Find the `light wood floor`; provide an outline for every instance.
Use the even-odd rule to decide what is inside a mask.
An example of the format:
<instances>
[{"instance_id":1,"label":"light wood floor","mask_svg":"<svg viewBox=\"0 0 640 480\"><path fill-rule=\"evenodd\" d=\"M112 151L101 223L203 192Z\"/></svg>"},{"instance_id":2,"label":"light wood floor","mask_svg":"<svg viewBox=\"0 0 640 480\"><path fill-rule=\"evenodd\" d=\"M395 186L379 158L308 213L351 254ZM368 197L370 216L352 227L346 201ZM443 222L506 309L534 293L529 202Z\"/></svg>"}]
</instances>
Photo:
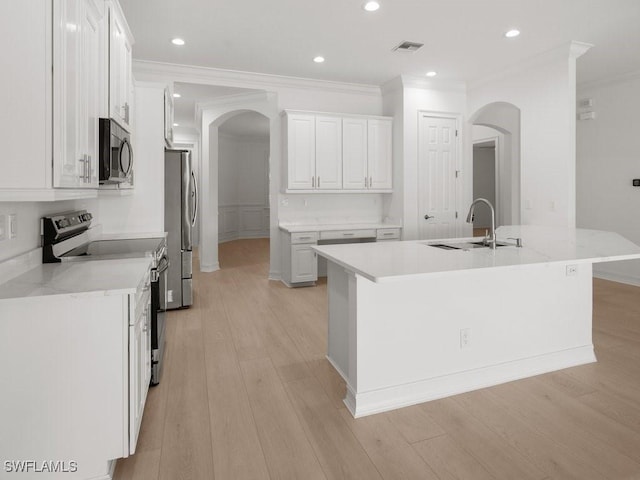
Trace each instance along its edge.
<instances>
[{"instance_id":1,"label":"light wood floor","mask_svg":"<svg viewBox=\"0 0 640 480\"><path fill-rule=\"evenodd\" d=\"M640 288L594 280L594 341L599 362L382 414L354 420L343 406L344 383L325 359L326 335L326 283L314 288L288 289L278 282L267 282L268 240L234 241L220 245L221 272L195 274L195 307L169 314L165 372L161 385L150 390L136 455L118 462L116 479L208 480L281 479L474 479L536 480L551 479L640 479Z\"/></svg>"}]
</instances>

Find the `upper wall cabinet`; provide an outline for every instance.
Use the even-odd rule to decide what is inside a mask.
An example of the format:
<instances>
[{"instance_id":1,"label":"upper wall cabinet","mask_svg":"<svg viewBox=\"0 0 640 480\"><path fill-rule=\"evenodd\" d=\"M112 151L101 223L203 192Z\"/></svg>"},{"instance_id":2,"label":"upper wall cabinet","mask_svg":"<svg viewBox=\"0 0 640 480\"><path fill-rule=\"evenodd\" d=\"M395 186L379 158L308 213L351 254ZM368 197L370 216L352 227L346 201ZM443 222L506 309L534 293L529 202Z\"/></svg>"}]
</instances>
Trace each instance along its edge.
<instances>
[{"instance_id":1,"label":"upper wall cabinet","mask_svg":"<svg viewBox=\"0 0 640 480\"><path fill-rule=\"evenodd\" d=\"M132 72L132 52L133 38L120 6L115 0L110 0L107 2L109 13L109 102L110 116L126 130L131 132L130 124L133 89Z\"/></svg>"},{"instance_id":2,"label":"upper wall cabinet","mask_svg":"<svg viewBox=\"0 0 640 480\"><path fill-rule=\"evenodd\" d=\"M286 168L285 191L292 193L371 192L391 192L392 186L392 119L387 117L352 116L306 112L284 111L284 137Z\"/></svg>"},{"instance_id":3,"label":"upper wall cabinet","mask_svg":"<svg viewBox=\"0 0 640 480\"><path fill-rule=\"evenodd\" d=\"M0 18L0 29L11 45L3 49L0 59L0 70L11 73L0 76L0 88L5 92L0 119L4 151L0 163L3 173L0 177L0 201L47 201L96 197L98 184L98 117L106 115L106 15L103 0L61 0L53 2L44 2L40 0L22 0L7 3L7 9Z\"/></svg>"}]
</instances>

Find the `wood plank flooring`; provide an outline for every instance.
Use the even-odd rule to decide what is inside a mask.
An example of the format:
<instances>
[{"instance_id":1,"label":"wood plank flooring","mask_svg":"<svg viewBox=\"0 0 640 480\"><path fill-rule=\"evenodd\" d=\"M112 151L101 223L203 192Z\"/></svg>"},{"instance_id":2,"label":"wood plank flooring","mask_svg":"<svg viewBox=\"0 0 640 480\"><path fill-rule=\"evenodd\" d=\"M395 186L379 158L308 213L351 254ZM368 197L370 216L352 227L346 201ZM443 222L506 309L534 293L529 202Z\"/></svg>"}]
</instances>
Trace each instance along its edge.
<instances>
[{"instance_id":1,"label":"wood plank flooring","mask_svg":"<svg viewBox=\"0 0 640 480\"><path fill-rule=\"evenodd\" d=\"M165 371L160 386L150 389L136 455L117 461L116 480L374 479L507 480L595 479L640 480L640 288L594 279L594 340L598 363L556 372L390 412L354 420L344 406L345 384L325 359L327 310L326 285L322 280L316 288L289 289L278 282L268 281L268 240L242 240L220 245L221 270L213 273L194 272L195 304L191 309L169 312Z\"/></svg>"}]
</instances>

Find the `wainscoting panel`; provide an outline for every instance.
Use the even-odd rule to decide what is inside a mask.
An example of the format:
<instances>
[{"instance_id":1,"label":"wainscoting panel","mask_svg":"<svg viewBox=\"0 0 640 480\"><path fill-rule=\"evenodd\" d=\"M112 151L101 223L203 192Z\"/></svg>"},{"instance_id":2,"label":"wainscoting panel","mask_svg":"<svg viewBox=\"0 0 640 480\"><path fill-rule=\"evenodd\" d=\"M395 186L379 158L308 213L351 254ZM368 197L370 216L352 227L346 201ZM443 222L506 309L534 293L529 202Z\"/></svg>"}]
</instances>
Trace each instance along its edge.
<instances>
[{"instance_id":1,"label":"wainscoting panel","mask_svg":"<svg viewBox=\"0 0 640 480\"><path fill-rule=\"evenodd\" d=\"M269 238L269 207L262 205L253 205L229 205L219 206L219 233L218 238L220 243L236 239L253 238Z\"/></svg>"}]
</instances>

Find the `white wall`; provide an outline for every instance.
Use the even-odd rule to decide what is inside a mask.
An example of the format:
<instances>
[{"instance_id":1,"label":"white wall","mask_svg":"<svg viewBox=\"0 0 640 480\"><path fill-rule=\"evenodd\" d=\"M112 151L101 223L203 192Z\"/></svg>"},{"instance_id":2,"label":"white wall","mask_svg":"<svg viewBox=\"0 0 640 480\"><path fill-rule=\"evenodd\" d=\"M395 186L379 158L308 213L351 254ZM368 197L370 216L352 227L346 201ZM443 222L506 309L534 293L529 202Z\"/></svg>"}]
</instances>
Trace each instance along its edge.
<instances>
[{"instance_id":1,"label":"white wall","mask_svg":"<svg viewBox=\"0 0 640 480\"><path fill-rule=\"evenodd\" d=\"M505 72L471 86L468 93L468 111L471 116L485 105L495 102L509 102L521 110L521 193L523 209L521 219L523 224L575 226L575 59L589 49L588 45L572 42L553 51L534 58ZM470 153L470 141L466 147Z\"/></svg>"},{"instance_id":2,"label":"white wall","mask_svg":"<svg viewBox=\"0 0 640 480\"><path fill-rule=\"evenodd\" d=\"M0 261L14 257L30 251L41 246L40 227L40 219L42 216L59 213L72 210L85 209L92 211L92 200L76 200L72 201L52 202L43 202L39 203L35 202L0 202L0 215L17 214L17 237L0 242Z\"/></svg>"},{"instance_id":3,"label":"white wall","mask_svg":"<svg viewBox=\"0 0 640 480\"><path fill-rule=\"evenodd\" d=\"M269 139L265 138L242 137L219 133L219 186L218 194L219 216L219 242L242 238L269 237L268 169L269 149Z\"/></svg>"},{"instance_id":4,"label":"white wall","mask_svg":"<svg viewBox=\"0 0 640 480\"><path fill-rule=\"evenodd\" d=\"M489 201L492 205L496 206L495 170L495 148L487 147L473 147L473 198L484 198ZM478 208L474 210L474 220L473 224L474 228L491 228L491 215L489 209L485 208Z\"/></svg>"},{"instance_id":5,"label":"white wall","mask_svg":"<svg viewBox=\"0 0 640 480\"><path fill-rule=\"evenodd\" d=\"M394 126L394 192L391 198L386 200L385 210L390 218L401 220L403 227L403 239L409 240L418 238L418 226L422 216L418 210L418 122L419 114L424 112L458 117L462 122L466 111L466 95L464 85L447 84L408 77L398 77L383 87L385 100L383 115L394 115L396 123L401 118L400 124ZM462 149L458 148L458 161L461 161ZM460 125L461 135L464 133Z\"/></svg>"},{"instance_id":6,"label":"white wall","mask_svg":"<svg viewBox=\"0 0 640 480\"><path fill-rule=\"evenodd\" d=\"M164 232L164 84L137 82L135 90L135 102L132 144L134 155L134 187L132 195L122 196L100 196L94 209L105 233L157 233Z\"/></svg>"},{"instance_id":7,"label":"white wall","mask_svg":"<svg viewBox=\"0 0 640 480\"><path fill-rule=\"evenodd\" d=\"M635 243L640 245L640 187L632 187L632 179L640 177L640 123L637 116L640 109L640 73L606 83L581 87L578 91L578 99L592 98L596 119L577 122L577 223L579 227L617 232ZM640 260L594 265L594 272L597 276L640 285Z\"/></svg>"}]
</instances>

